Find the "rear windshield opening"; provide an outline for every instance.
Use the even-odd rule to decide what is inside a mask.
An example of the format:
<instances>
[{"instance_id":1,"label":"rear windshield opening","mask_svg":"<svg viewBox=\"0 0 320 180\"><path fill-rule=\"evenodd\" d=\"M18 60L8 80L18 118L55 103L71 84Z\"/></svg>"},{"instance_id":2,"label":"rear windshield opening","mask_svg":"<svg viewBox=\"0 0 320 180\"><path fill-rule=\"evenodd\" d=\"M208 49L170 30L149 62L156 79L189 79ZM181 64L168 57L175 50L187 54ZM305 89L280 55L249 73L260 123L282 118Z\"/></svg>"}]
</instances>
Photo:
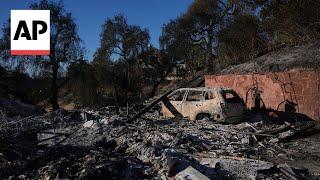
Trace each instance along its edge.
<instances>
[{"instance_id":1,"label":"rear windshield opening","mask_svg":"<svg viewBox=\"0 0 320 180\"><path fill-rule=\"evenodd\" d=\"M229 92L223 91L222 94L223 97L227 103L241 103L242 101L242 100L235 92L231 91Z\"/></svg>"}]
</instances>

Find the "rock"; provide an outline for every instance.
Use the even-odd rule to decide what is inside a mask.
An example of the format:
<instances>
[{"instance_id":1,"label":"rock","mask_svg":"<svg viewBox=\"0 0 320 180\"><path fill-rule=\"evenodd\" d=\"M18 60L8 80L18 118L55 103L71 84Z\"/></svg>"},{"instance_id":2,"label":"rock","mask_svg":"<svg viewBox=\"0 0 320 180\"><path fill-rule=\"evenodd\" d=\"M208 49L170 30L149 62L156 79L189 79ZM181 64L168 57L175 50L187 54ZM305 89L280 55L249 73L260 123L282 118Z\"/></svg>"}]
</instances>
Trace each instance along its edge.
<instances>
[{"instance_id":1,"label":"rock","mask_svg":"<svg viewBox=\"0 0 320 180\"><path fill-rule=\"evenodd\" d=\"M121 119L123 118L118 115L114 115L110 117L109 122L111 123L115 122L119 120L123 120Z\"/></svg>"},{"instance_id":2,"label":"rock","mask_svg":"<svg viewBox=\"0 0 320 180\"><path fill-rule=\"evenodd\" d=\"M93 121L95 120L91 120L86 122L83 124L83 127L88 128L98 128L98 126L96 122Z\"/></svg>"},{"instance_id":3,"label":"rock","mask_svg":"<svg viewBox=\"0 0 320 180\"><path fill-rule=\"evenodd\" d=\"M200 172L191 166L188 167L184 170L178 173L175 177L176 180L209 180L209 178L204 175Z\"/></svg>"},{"instance_id":4,"label":"rock","mask_svg":"<svg viewBox=\"0 0 320 180\"><path fill-rule=\"evenodd\" d=\"M107 118L103 118L102 120L101 118L101 123L105 124L109 124L109 120Z\"/></svg>"}]
</instances>

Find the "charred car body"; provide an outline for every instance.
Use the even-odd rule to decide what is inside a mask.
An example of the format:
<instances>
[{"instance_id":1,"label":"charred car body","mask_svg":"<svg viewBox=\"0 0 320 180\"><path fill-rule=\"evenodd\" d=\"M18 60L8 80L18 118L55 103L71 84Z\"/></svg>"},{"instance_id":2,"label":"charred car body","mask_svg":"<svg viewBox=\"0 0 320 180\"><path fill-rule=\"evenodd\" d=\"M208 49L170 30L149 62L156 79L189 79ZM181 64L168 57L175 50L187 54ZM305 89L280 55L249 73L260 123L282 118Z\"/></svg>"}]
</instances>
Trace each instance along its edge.
<instances>
[{"instance_id":1,"label":"charred car body","mask_svg":"<svg viewBox=\"0 0 320 180\"><path fill-rule=\"evenodd\" d=\"M170 102L178 112L182 114L182 116L191 119L189 120L210 119L218 122L225 123L235 123L240 121L244 116L245 110L246 112L246 107L243 101L235 91L229 88L206 88L203 87L199 88L181 88L174 91L167 96ZM172 117L174 116L168 108L162 103L162 112L164 117Z\"/></svg>"}]
</instances>

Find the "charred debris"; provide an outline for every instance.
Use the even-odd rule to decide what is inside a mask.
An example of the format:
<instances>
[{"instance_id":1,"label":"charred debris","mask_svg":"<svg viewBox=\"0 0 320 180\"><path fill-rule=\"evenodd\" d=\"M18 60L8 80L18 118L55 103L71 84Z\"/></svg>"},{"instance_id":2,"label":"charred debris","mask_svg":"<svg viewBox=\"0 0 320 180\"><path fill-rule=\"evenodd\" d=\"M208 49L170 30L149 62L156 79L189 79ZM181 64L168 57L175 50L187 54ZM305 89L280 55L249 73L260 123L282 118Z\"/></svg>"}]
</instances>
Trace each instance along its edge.
<instances>
[{"instance_id":1,"label":"charred debris","mask_svg":"<svg viewBox=\"0 0 320 180\"><path fill-rule=\"evenodd\" d=\"M58 110L51 113L44 113L29 115L12 114L8 117L5 110L1 110L0 139L0 177L6 179L92 179L202 179L300 179L319 178L319 125L313 121L309 121L299 116L283 119L279 116L269 116L274 112L263 110L247 113L244 120L236 124L220 124L206 119L194 121L190 121L178 115L172 118L163 118L160 114L161 106L157 103L164 100L168 102L166 93L141 110L134 106L129 108L129 112L140 112L135 115L128 116L127 109L120 109L110 106L98 109L83 109L74 111ZM30 112L30 107L25 107L26 112ZM21 113L25 111L20 107Z\"/></svg>"}]
</instances>

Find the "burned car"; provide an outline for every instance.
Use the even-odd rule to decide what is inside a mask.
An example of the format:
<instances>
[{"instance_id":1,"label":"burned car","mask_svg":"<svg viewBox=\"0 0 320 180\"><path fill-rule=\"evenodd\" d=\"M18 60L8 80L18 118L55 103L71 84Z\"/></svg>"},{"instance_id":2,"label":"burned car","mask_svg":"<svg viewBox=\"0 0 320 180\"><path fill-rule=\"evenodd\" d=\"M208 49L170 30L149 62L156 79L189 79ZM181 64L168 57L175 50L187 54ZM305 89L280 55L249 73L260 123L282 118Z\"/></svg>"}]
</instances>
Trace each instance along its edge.
<instances>
[{"instance_id":1,"label":"burned car","mask_svg":"<svg viewBox=\"0 0 320 180\"><path fill-rule=\"evenodd\" d=\"M182 116L190 119L191 120L209 119L215 121L223 123L234 123L238 122L243 118L246 108L242 98L233 90L229 88L208 88L202 87L200 88L181 88L174 91L170 94L168 96L169 101L173 106ZM162 102L162 113L164 117L172 117L174 116L170 110Z\"/></svg>"}]
</instances>

